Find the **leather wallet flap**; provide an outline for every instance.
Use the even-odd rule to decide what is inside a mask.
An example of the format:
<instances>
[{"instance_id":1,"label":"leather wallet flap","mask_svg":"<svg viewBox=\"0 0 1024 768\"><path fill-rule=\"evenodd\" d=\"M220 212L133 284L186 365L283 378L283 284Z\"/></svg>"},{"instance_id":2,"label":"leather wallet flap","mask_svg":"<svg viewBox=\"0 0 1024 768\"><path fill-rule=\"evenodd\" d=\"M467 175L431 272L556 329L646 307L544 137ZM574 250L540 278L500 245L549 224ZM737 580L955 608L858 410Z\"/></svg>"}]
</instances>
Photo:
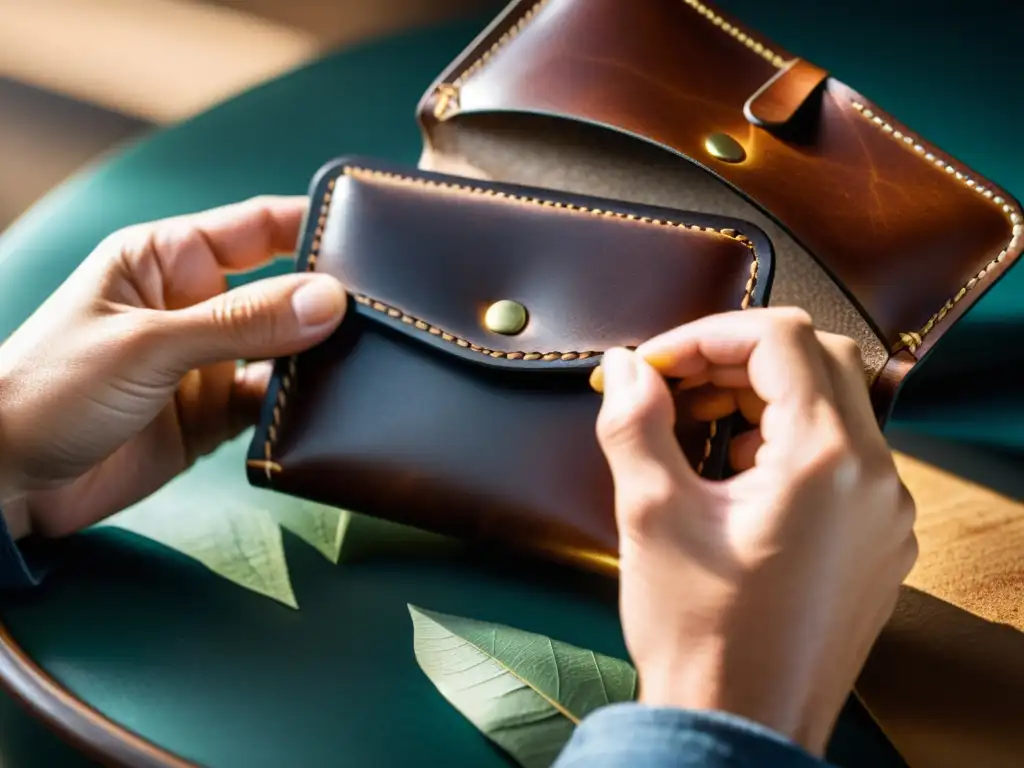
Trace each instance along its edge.
<instances>
[{"instance_id":1,"label":"leather wallet flap","mask_svg":"<svg viewBox=\"0 0 1024 768\"><path fill-rule=\"evenodd\" d=\"M323 168L315 183L313 224L307 228L309 267L336 276L355 297L354 311L452 354L487 365L528 370L593 366L601 352L613 346L633 346L655 334L708 314L764 304L771 279L772 250L765 234L747 222L519 187L477 182L349 157Z\"/></svg>"},{"instance_id":2,"label":"leather wallet flap","mask_svg":"<svg viewBox=\"0 0 1024 768\"><path fill-rule=\"evenodd\" d=\"M797 244L819 262L854 303L890 355L904 349L920 357L949 326L1024 250L1024 221L1019 205L1005 192L874 106L867 98L810 63L796 58L702 2L650 0L522 0L512 4L441 76L421 102L419 115L429 151L458 154L442 146L460 126L479 126L478 117L518 115L537 118L531 128L516 127L524 136L537 136L545 126L541 119L583 124L662 149L718 179L774 218ZM786 250L772 233L779 255L779 292L783 292ZM812 315L826 315L825 302Z\"/></svg>"},{"instance_id":3,"label":"leather wallet flap","mask_svg":"<svg viewBox=\"0 0 1024 768\"><path fill-rule=\"evenodd\" d=\"M315 179L297 267L331 274L341 280L354 299L336 334L308 351L277 361L246 463L250 483L467 540L521 549L612 574L617 567L618 537L614 516L612 478L596 439L595 426L602 400L587 384L587 374L608 347L637 345L654 334L709 314L765 304L774 272L772 247L766 235L747 221L623 203L523 186L475 181L353 157L330 162ZM705 478L724 474L733 419L702 421L694 411L696 390L672 387L676 413L673 430L683 456Z\"/></svg>"}]
</instances>

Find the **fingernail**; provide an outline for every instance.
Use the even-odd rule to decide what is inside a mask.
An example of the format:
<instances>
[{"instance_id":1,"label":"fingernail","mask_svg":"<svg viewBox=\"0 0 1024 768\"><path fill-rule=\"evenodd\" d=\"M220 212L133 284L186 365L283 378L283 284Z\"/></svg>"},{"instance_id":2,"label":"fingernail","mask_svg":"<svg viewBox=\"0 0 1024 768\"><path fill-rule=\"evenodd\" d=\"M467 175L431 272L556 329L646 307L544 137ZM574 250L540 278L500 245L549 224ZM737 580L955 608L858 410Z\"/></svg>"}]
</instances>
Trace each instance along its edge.
<instances>
[{"instance_id":1,"label":"fingernail","mask_svg":"<svg viewBox=\"0 0 1024 768\"><path fill-rule=\"evenodd\" d=\"M622 348L614 348L605 352L600 366L593 371L590 378L590 385L596 392L603 393L612 390L618 390L628 386L636 380L638 371L634 353Z\"/></svg>"},{"instance_id":2,"label":"fingernail","mask_svg":"<svg viewBox=\"0 0 1024 768\"><path fill-rule=\"evenodd\" d=\"M295 291L292 297L292 306L300 324L306 327L318 327L338 319L345 307L345 294L340 284L332 278L325 276L313 276L310 280Z\"/></svg>"}]
</instances>

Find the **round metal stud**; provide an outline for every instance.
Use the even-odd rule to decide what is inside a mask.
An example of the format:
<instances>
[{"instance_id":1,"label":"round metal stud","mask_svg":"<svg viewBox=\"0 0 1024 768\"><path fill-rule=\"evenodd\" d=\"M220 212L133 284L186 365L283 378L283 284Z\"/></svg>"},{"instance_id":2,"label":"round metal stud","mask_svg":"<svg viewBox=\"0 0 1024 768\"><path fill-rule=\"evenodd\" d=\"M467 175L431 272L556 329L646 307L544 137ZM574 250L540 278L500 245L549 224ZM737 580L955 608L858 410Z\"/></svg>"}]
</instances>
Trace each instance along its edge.
<instances>
[{"instance_id":1,"label":"round metal stud","mask_svg":"<svg viewBox=\"0 0 1024 768\"><path fill-rule=\"evenodd\" d=\"M704 144L705 149L711 156L728 163L740 163L746 158L746 153L741 144L728 134L722 133L715 133L706 138Z\"/></svg>"},{"instance_id":2,"label":"round metal stud","mask_svg":"<svg viewBox=\"0 0 1024 768\"><path fill-rule=\"evenodd\" d=\"M522 331L527 322L527 312L525 307L520 303L510 300L501 300L494 303L488 308L483 321L489 331L505 335L514 335Z\"/></svg>"}]
</instances>

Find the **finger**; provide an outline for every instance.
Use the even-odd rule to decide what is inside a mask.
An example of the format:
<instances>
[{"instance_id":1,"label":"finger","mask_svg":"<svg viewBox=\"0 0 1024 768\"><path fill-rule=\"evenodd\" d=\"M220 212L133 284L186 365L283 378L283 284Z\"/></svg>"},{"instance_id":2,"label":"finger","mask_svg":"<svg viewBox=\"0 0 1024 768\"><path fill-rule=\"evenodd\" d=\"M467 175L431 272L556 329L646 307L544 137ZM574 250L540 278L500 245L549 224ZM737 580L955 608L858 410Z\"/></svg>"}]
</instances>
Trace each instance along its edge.
<instances>
[{"instance_id":1,"label":"finger","mask_svg":"<svg viewBox=\"0 0 1024 768\"><path fill-rule=\"evenodd\" d=\"M760 424L766 404L752 389L748 388L736 390L736 397L739 411L747 422L751 424Z\"/></svg>"},{"instance_id":2,"label":"finger","mask_svg":"<svg viewBox=\"0 0 1024 768\"><path fill-rule=\"evenodd\" d=\"M724 418L738 411L737 391L708 385L692 392L687 399L687 407L693 417L699 421L709 422Z\"/></svg>"},{"instance_id":3,"label":"finger","mask_svg":"<svg viewBox=\"0 0 1024 768\"><path fill-rule=\"evenodd\" d=\"M338 327L346 307L346 295L340 283L330 276L316 273L296 273L253 282L189 307L171 312L156 313L153 322L165 362L175 370L185 371L220 361L246 359L262 359L294 354L326 339Z\"/></svg>"},{"instance_id":4,"label":"finger","mask_svg":"<svg viewBox=\"0 0 1024 768\"><path fill-rule=\"evenodd\" d=\"M710 374L707 368L698 373L679 380L677 387L682 390L693 389L704 386L710 382Z\"/></svg>"},{"instance_id":5,"label":"finger","mask_svg":"<svg viewBox=\"0 0 1024 768\"><path fill-rule=\"evenodd\" d=\"M155 232L154 243L161 258L167 260L171 272L180 265L173 263L182 240L200 244L205 256L212 258L223 270L234 271L250 270L263 264L276 254L294 252L303 218L308 208L308 198L303 196L260 196L241 202L156 222L148 226Z\"/></svg>"},{"instance_id":6,"label":"finger","mask_svg":"<svg viewBox=\"0 0 1024 768\"><path fill-rule=\"evenodd\" d=\"M831 426L820 423L820 405L831 404L833 397L831 377L809 316L801 310L786 309L752 309L710 316L675 329L640 345L637 352L664 376L686 378L717 366L746 367L751 387L757 396L776 412L773 429L764 429L765 440L771 440L773 430L788 443L798 442L811 431L818 431Z\"/></svg>"},{"instance_id":7,"label":"finger","mask_svg":"<svg viewBox=\"0 0 1024 768\"><path fill-rule=\"evenodd\" d=\"M871 402L868 381L859 346L850 337L819 331L818 336L825 351L836 399L837 407L842 414L850 436L860 445L888 450L886 441L878 425Z\"/></svg>"},{"instance_id":8,"label":"finger","mask_svg":"<svg viewBox=\"0 0 1024 768\"><path fill-rule=\"evenodd\" d=\"M766 404L750 388L730 389L709 385L694 390L688 399L690 413L695 418L702 421L711 421L721 419L739 411L749 424L759 424Z\"/></svg>"},{"instance_id":9,"label":"finger","mask_svg":"<svg viewBox=\"0 0 1024 768\"><path fill-rule=\"evenodd\" d=\"M260 361L237 367L233 383L229 405L233 437L259 421L264 398L273 372L273 364L269 361Z\"/></svg>"},{"instance_id":10,"label":"finger","mask_svg":"<svg viewBox=\"0 0 1024 768\"><path fill-rule=\"evenodd\" d=\"M657 372L634 353L623 349L614 349L606 352L603 359L604 377L604 397L597 424L597 436L612 473L615 489L617 519L621 531L627 534L641 533L648 523L662 515L664 506L680 488L699 489L699 479L686 460L678 444L674 428L674 405L667 385Z\"/></svg>"},{"instance_id":11,"label":"finger","mask_svg":"<svg viewBox=\"0 0 1024 768\"><path fill-rule=\"evenodd\" d=\"M754 429L739 434L730 441L729 451L730 463L734 470L741 472L751 468L755 465L757 454L764 442L760 429Z\"/></svg>"},{"instance_id":12,"label":"finger","mask_svg":"<svg viewBox=\"0 0 1024 768\"><path fill-rule=\"evenodd\" d=\"M116 301L155 308L177 309L195 304L222 292L227 288L226 273L250 270L270 261L277 253L293 252L307 205L306 197L260 197L242 203L140 225L116 233L88 260L106 283L109 295Z\"/></svg>"}]
</instances>

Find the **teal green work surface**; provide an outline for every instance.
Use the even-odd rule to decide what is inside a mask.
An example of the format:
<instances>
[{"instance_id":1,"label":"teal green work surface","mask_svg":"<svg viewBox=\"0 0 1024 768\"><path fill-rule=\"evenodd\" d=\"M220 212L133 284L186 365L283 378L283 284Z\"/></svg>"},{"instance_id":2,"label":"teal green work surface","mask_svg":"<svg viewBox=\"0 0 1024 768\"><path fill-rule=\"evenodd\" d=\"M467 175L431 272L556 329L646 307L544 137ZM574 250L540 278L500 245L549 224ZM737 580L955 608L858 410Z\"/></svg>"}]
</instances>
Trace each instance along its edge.
<instances>
[{"instance_id":1,"label":"teal green work surface","mask_svg":"<svg viewBox=\"0 0 1024 768\"><path fill-rule=\"evenodd\" d=\"M508 763L434 689L415 663L407 603L532 630L623 659L625 652L617 619L614 583L604 578L482 554L358 517L348 532L339 566L331 565L306 544L286 535L286 550L302 609L296 612L216 579L201 567L130 533L103 528L67 541L54 553L62 565L37 593L5 602L2 615L16 639L56 678L92 706L155 743L211 768L336 768L377 765L399 768L438 765L500 768ZM841 767L894 768L903 765L861 709L850 704L833 741L832 753ZM31 758L40 743L38 733L18 734L19 720L0 708L0 758L7 750L6 768L36 768Z\"/></svg>"},{"instance_id":2,"label":"teal green work surface","mask_svg":"<svg viewBox=\"0 0 1024 768\"><path fill-rule=\"evenodd\" d=\"M301 610L297 613L233 587L169 551L122 532L102 529L75 537L57 549L63 565L38 592L0 603L0 616L30 655L59 681L103 713L156 743L214 768L241 766L451 765L500 766L503 760L430 686L414 664L406 602L531 629L613 655L624 653L612 593L597 580L570 576L557 569L520 566L373 534L372 526L350 540L342 564L333 567L286 535L287 553ZM153 135L81 174L39 204L0 239L0 339L10 333L106 234L126 224L213 206L261 193L304 193L313 172L330 157L357 152L414 163L421 144L412 109L426 85L484 23L480 20L406 35L331 56L233 100L181 126ZM773 4L734 0L721 3L795 52L821 62L922 133L1022 197L1024 170L1012 161L1016 101L1009 96L1012 73L991 58L1013 25L938 24L893 7L834 23L835 4L804 2ZM976 370L1008 370L1024 356L1024 345L992 347L992 328L1024 323L1014 292L1022 283L1019 269L982 301L929 362L898 411L902 423L945 432L955 423L974 440L1012 445L1024 432L999 434L1008 414L995 411L990 391L967 402L962 420L950 419L950 381ZM0 764L10 768L86 765L0 696ZM843 766L895 766L861 709L851 706L842 719L831 751ZM943 43L950 26L956 28L957 47ZM978 53L957 63L956 49Z\"/></svg>"}]
</instances>

